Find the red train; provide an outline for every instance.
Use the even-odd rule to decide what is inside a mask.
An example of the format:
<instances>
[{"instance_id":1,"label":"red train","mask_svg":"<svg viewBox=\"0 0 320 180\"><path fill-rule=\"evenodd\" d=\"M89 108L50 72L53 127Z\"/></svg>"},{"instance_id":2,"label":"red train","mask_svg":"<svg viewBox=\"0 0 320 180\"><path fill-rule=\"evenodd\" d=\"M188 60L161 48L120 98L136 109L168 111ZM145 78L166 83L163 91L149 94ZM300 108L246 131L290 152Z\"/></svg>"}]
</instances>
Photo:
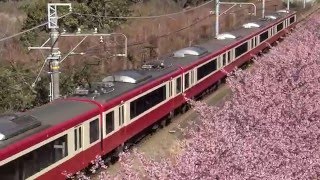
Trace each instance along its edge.
<instances>
[{"instance_id":1,"label":"red train","mask_svg":"<svg viewBox=\"0 0 320 180\"><path fill-rule=\"evenodd\" d=\"M89 89L78 89L75 96L57 100L53 102L21 114L8 114L0 116L0 176L2 180L42 179L51 180L65 179L63 171L74 173L85 168L99 155L104 156L119 152L124 147L130 143L147 128L164 123L173 116L176 111L184 112L186 108L184 96L193 98L213 89L221 79L226 76L225 71L229 72L247 62L254 56L286 34L296 25L296 12L278 12L253 22L246 24L240 28L227 34L222 34L215 38L197 46L186 47L161 60L153 61L144 65L140 69L120 71L105 78L99 83Z\"/></svg>"}]
</instances>

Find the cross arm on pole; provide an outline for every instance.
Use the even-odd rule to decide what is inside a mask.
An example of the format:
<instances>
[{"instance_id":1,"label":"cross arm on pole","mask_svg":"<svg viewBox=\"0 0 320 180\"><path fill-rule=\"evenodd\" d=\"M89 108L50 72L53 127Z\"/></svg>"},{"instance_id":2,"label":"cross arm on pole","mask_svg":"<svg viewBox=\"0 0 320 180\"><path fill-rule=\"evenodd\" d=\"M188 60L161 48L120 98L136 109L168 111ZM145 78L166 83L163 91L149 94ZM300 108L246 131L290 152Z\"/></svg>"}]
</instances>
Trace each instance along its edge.
<instances>
[{"instance_id":1,"label":"cross arm on pole","mask_svg":"<svg viewBox=\"0 0 320 180\"><path fill-rule=\"evenodd\" d=\"M253 3L238 2L219 2L220 4L229 5L233 5L233 6L222 13L221 14L225 13L235 6L238 5L249 5L254 7L254 17L256 14L257 9L255 4Z\"/></svg>"},{"instance_id":2,"label":"cross arm on pole","mask_svg":"<svg viewBox=\"0 0 320 180\"><path fill-rule=\"evenodd\" d=\"M100 33L91 33L85 34L76 33L74 34L62 34L59 36L64 37L85 37L80 43L82 43L82 42L86 37L90 36L101 36L99 37L105 36L120 35L124 37L125 43L124 50L125 52L121 54L117 54L114 56L123 57L127 57L128 53L128 40L127 36L123 33L102 33L104 34ZM63 61L65 59L64 57ZM76 46L77 47L79 44Z\"/></svg>"},{"instance_id":3,"label":"cross arm on pole","mask_svg":"<svg viewBox=\"0 0 320 180\"><path fill-rule=\"evenodd\" d=\"M84 36L84 37L72 50L67 53L67 55L66 55L61 59L60 63L62 63L71 53L72 55L72 53L85 39L89 36Z\"/></svg>"},{"instance_id":4,"label":"cross arm on pole","mask_svg":"<svg viewBox=\"0 0 320 180\"><path fill-rule=\"evenodd\" d=\"M216 0L216 8L215 6L216 10L215 15L216 15L215 28L215 36L216 38L219 34L219 16L225 13L234 7L234 6L239 5L249 5L254 7L254 14L256 17L256 13L257 9L255 4L254 3L238 2L220 2L220 0ZM232 5L232 6L220 14L219 12L220 10L220 4L228 5Z\"/></svg>"}]
</instances>

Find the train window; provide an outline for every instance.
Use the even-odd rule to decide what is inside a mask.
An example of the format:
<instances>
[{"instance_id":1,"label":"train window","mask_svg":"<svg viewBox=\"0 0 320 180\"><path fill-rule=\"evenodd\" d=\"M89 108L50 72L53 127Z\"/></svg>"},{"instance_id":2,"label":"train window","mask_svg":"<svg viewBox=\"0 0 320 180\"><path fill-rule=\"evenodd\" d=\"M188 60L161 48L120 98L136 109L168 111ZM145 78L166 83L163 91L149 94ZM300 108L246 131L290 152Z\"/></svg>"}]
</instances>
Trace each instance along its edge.
<instances>
[{"instance_id":1,"label":"train window","mask_svg":"<svg viewBox=\"0 0 320 180\"><path fill-rule=\"evenodd\" d=\"M277 32L281 31L283 28L283 23L281 23L277 25Z\"/></svg>"},{"instance_id":2,"label":"train window","mask_svg":"<svg viewBox=\"0 0 320 180\"><path fill-rule=\"evenodd\" d=\"M1 179L7 180L15 180L26 179L31 176L35 174L41 170L60 160L68 155L67 140L67 134L61 137L42 146L34 150L1 167L0 168Z\"/></svg>"},{"instance_id":3,"label":"train window","mask_svg":"<svg viewBox=\"0 0 320 180\"><path fill-rule=\"evenodd\" d=\"M198 81L209 74L213 72L217 69L217 59L213 59L213 60L206 64L201 66L201 67L198 68L197 73L197 79Z\"/></svg>"},{"instance_id":4,"label":"train window","mask_svg":"<svg viewBox=\"0 0 320 180\"><path fill-rule=\"evenodd\" d=\"M261 34L260 35L260 43L267 39L268 39L268 31L265 32Z\"/></svg>"},{"instance_id":5,"label":"train window","mask_svg":"<svg viewBox=\"0 0 320 180\"><path fill-rule=\"evenodd\" d=\"M99 138L99 119L95 119L94 121L91 121L89 127L90 125L90 143L92 143L98 140Z\"/></svg>"},{"instance_id":6,"label":"train window","mask_svg":"<svg viewBox=\"0 0 320 180\"><path fill-rule=\"evenodd\" d=\"M182 80L181 82L181 77L180 77L176 79L176 94L180 93L182 90L182 85L181 87Z\"/></svg>"},{"instance_id":7,"label":"train window","mask_svg":"<svg viewBox=\"0 0 320 180\"><path fill-rule=\"evenodd\" d=\"M61 159L67 156L68 152L67 154L67 145L66 147L67 141L67 135L66 135L62 137L57 139L58 140L53 141L54 153L54 161L56 162Z\"/></svg>"},{"instance_id":8,"label":"train window","mask_svg":"<svg viewBox=\"0 0 320 180\"><path fill-rule=\"evenodd\" d=\"M17 160L15 160L13 161L8 163L0 167L0 171L1 179L4 180L14 180L23 179L18 177L20 176L17 175L20 175L16 172L17 166Z\"/></svg>"},{"instance_id":9,"label":"train window","mask_svg":"<svg viewBox=\"0 0 320 180\"><path fill-rule=\"evenodd\" d=\"M190 79L189 76L190 78L189 73L185 74L184 78L185 76L184 82L185 80L185 89L189 88L190 85L189 82Z\"/></svg>"},{"instance_id":10,"label":"train window","mask_svg":"<svg viewBox=\"0 0 320 180\"><path fill-rule=\"evenodd\" d=\"M107 115L106 113L106 119L105 117L106 121L106 134L108 134L114 130L114 111L109 112Z\"/></svg>"},{"instance_id":11,"label":"train window","mask_svg":"<svg viewBox=\"0 0 320 180\"><path fill-rule=\"evenodd\" d=\"M246 42L236 48L235 49L235 56L238 57L245 53L246 51L247 53L248 47L248 43Z\"/></svg>"},{"instance_id":12,"label":"train window","mask_svg":"<svg viewBox=\"0 0 320 180\"><path fill-rule=\"evenodd\" d=\"M290 18L290 24L294 23L295 21L295 16L294 16Z\"/></svg>"},{"instance_id":13,"label":"train window","mask_svg":"<svg viewBox=\"0 0 320 180\"><path fill-rule=\"evenodd\" d=\"M34 150L36 162L40 167L40 169L43 169L56 162L62 159L68 155L68 146L67 141L68 143L67 135L65 135L41 147L35 151Z\"/></svg>"},{"instance_id":14,"label":"train window","mask_svg":"<svg viewBox=\"0 0 320 180\"><path fill-rule=\"evenodd\" d=\"M151 108L155 106L166 99L166 86L163 86L135 100L130 103L130 118L132 119L144 112Z\"/></svg>"}]
</instances>

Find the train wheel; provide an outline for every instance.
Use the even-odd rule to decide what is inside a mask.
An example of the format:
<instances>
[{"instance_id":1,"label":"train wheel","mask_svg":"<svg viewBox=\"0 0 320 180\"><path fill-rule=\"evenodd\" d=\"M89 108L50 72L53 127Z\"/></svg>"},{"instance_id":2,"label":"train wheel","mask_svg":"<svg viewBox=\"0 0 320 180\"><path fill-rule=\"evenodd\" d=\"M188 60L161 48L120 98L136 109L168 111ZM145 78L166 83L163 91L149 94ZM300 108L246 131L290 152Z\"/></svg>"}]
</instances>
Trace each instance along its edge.
<instances>
[{"instance_id":1,"label":"train wheel","mask_svg":"<svg viewBox=\"0 0 320 180\"><path fill-rule=\"evenodd\" d=\"M186 102L183 106L182 104L181 110L181 114L182 114L186 113L189 109L189 106Z\"/></svg>"},{"instance_id":2,"label":"train wheel","mask_svg":"<svg viewBox=\"0 0 320 180\"><path fill-rule=\"evenodd\" d=\"M166 125L166 118L162 118L162 119L159 124L160 128L164 128Z\"/></svg>"},{"instance_id":3,"label":"train wheel","mask_svg":"<svg viewBox=\"0 0 320 180\"><path fill-rule=\"evenodd\" d=\"M166 126L171 123L174 116L174 111L170 111L167 117L166 122Z\"/></svg>"},{"instance_id":4,"label":"train wheel","mask_svg":"<svg viewBox=\"0 0 320 180\"><path fill-rule=\"evenodd\" d=\"M157 123L153 125L151 129L150 133L153 134L156 132L160 125Z\"/></svg>"}]
</instances>

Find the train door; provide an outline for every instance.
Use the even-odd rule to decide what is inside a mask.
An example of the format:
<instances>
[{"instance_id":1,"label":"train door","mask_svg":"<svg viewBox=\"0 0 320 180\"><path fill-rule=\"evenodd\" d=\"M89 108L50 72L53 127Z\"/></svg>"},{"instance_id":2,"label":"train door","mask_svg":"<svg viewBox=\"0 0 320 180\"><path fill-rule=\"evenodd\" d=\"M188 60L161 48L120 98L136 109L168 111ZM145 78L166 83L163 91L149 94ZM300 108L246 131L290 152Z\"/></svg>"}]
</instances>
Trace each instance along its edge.
<instances>
[{"instance_id":1,"label":"train door","mask_svg":"<svg viewBox=\"0 0 320 180\"><path fill-rule=\"evenodd\" d=\"M251 40L251 49L254 49L256 46L256 37L253 37Z\"/></svg>"},{"instance_id":2,"label":"train door","mask_svg":"<svg viewBox=\"0 0 320 180\"><path fill-rule=\"evenodd\" d=\"M118 128L117 124L115 122L116 117L115 116L115 110L110 110L112 111L107 111L109 112L104 113L104 118L105 116L104 122L103 120L104 123L102 127L104 133L103 138L110 136L114 131L115 130Z\"/></svg>"},{"instance_id":3,"label":"train door","mask_svg":"<svg viewBox=\"0 0 320 180\"><path fill-rule=\"evenodd\" d=\"M120 105L119 108L119 113L118 118L119 116L119 122L118 120L119 124L119 127L123 126L125 123L125 110L124 105Z\"/></svg>"},{"instance_id":4,"label":"train door","mask_svg":"<svg viewBox=\"0 0 320 180\"><path fill-rule=\"evenodd\" d=\"M259 41L258 37L260 36L256 36L254 39L255 43L255 47L257 47L259 45Z\"/></svg>"},{"instance_id":5,"label":"train door","mask_svg":"<svg viewBox=\"0 0 320 180\"><path fill-rule=\"evenodd\" d=\"M175 101L171 99L175 98L174 97L174 80L176 80L172 78L167 82L166 87L166 98L169 102L169 104L167 108L167 109L174 109ZM173 117L174 113L174 111L172 111L174 110L170 111L168 115L168 119L171 119Z\"/></svg>"},{"instance_id":6,"label":"train door","mask_svg":"<svg viewBox=\"0 0 320 180\"><path fill-rule=\"evenodd\" d=\"M228 52L229 63L233 61L235 56L235 49L233 49Z\"/></svg>"},{"instance_id":7,"label":"train door","mask_svg":"<svg viewBox=\"0 0 320 180\"><path fill-rule=\"evenodd\" d=\"M81 131L83 131L82 134L83 134L82 139L82 150L85 151L86 152L83 157L85 161L92 160L94 159L96 155L100 154L102 149L101 138L101 132L100 115L90 119L85 123L83 123ZM91 150L87 151L84 150L90 149ZM80 129L77 131L80 132Z\"/></svg>"},{"instance_id":8,"label":"train door","mask_svg":"<svg viewBox=\"0 0 320 180\"><path fill-rule=\"evenodd\" d=\"M184 74L184 83L183 88L184 86L183 91L186 91L190 86L190 80L191 82L190 76L190 72L188 72Z\"/></svg>"},{"instance_id":9,"label":"train door","mask_svg":"<svg viewBox=\"0 0 320 180\"><path fill-rule=\"evenodd\" d=\"M273 27L271 27L268 32L268 37L274 36L273 35Z\"/></svg>"},{"instance_id":10,"label":"train door","mask_svg":"<svg viewBox=\"0 0 320 180\"><path fill-rule=\"evenodd\" d=\"M222 66L221 60L221 56L219 56L216 58L217 64L217 69L220 69Z\"/></svg>"},{"instance_id":11,"label":"train door","mask_svg":"<svg viewBox=\"0 0 320 180\"><path fill-rule=\"evenodd\" d=\"M126 128L122 128L125 126L125 105L123 104L119 106L118 107L118 119L117 123L119 130L121 139L120 137L120 139L124 140L125 139L127 135L126 132Z\"/></svg>"},{"instance_id":12,"label":"train door","mask_svg":"<svg viewBox=\"0 0 320 180\"><path fill-rule=\"evenodd\" d=\"M173 87L172 89L173 85L172 78L168 83L168 89L167 89L168 91L167 95L168 93L168 97L166 97L171 99L173 95Z\"/></svg>"},{"instance_id":13,"label":"train door","mask_svg":"<svg viewBox=\"0 0 320 180\"><path fill-rule=\"evenodd\" d=\"M80 165L84 163L84 158L82 153L81 153L83 149L83 125L81 124L77 126L76 126L73 131L73 135L72 137L72 132L70 132L71 134L71 139L74 139L72 144L72 140L71 141L70 146L71 144L72 151L75 153L72 155L76 156L77 154L79 158L78 160ZM71 143L72 145L73 143L73 148L72 147ZM79 154L81 155L79 157L78 153Z\"/></svg>"},{"instance_id":14,"label":"train door","mask_svg":"<svg viewBox=\"0 0 320 180\"><path fill-rule=\"evenodd\" d=\"M225 66L228 64L227 61L227 53L224 53L222 56L222 65Z\"/></svg>"},{"instance_id":15,"label":"train door","mask_svg":"<svg viewBox=\"0 0 320 180\"><path fill-rule=\"evenodd\" d=\"M192 87L195 83L195 78L196 80L195 73L196 75L194 68L191 72L190 77L191 75L190 80L190 86Z\"/></svg>"},{"instance_id":16,"label":"train door","mask_svg":"<svg viewBox=\"0 0 320 180\"><path fill-rule=\"evenodd\" d=\"M284 27L286 28L288 25L288 20L287 18L284 22Z\"/></svg>"},{"instance_id":17,"label":"train door","mask_svg":"<svg viewBox=\"0 0 320 180\"><path fill-rule=\"evenodd\" d=\"M180 76L174 80L174 91L175 93L173 94L177 95L182 93L182 77Z\"/></svg>"},{"instance_id":18,"label":"train door","mask_svg":"<svg viewBox=\"0 0 320 180\"><path fill-rule=\"evenodd\" d=\"M274 26L273 27L273 35L277 34L277 25L276 25Z\"/></svg>"}]
</instances>

